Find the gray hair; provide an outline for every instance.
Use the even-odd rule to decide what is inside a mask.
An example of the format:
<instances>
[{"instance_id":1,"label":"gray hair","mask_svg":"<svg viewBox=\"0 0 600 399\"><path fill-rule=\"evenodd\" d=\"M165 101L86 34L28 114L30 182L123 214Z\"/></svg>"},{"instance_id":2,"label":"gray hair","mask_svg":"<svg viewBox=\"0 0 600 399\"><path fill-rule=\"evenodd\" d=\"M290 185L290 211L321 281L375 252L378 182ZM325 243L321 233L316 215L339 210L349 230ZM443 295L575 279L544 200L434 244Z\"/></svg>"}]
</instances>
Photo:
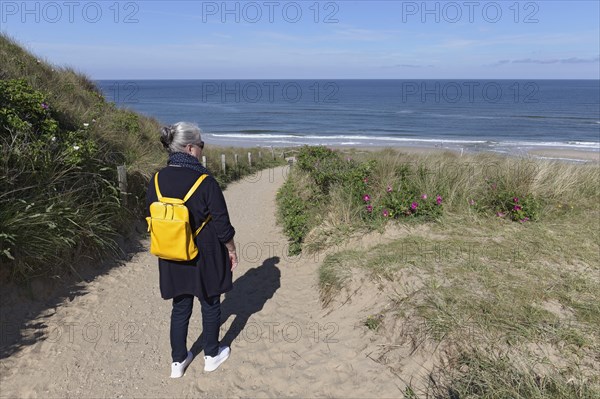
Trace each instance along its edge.
<instances>
[{"instance_id":1,"label":"gray hair","mask_svg":"<svg viewBox=\"0 0 600 399\"><path fill-rule=\"evenodd\" d=\"M196 124L188 122L179 122L175 124L161 128L161 136L160 140L163 145L170 153L179 152L185 152L185 147L190 144L195 144L201 142L201 129Z\"/></svg>"}]
</instances>

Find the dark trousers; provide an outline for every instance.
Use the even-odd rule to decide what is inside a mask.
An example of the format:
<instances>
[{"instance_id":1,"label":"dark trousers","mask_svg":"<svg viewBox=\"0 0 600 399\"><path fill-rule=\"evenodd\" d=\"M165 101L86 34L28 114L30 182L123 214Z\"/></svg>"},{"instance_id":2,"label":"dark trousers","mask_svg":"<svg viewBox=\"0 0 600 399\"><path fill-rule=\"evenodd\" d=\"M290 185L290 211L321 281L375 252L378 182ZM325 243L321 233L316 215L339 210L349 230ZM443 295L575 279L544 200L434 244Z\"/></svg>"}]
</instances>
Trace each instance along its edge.
<instances>
[{"instance_id":1,"label":"dark trousers","mask_svg":"<svg viewBox=\"0 0 600 399\"><path fill-rule=\"evenodd\" d=\"M194 297L193 295L181 295L173 298L173 306L171 315L170 338L172 350L172 356L173 362L183 362L187 356L187 338L189 322L192 313ZM215 356L218 354L220 321L221 316L220 301L220 296L216 296L205 298L199 298L201 305L203 336L202 345L206 356Z\"/></svg>"}]
</instances>

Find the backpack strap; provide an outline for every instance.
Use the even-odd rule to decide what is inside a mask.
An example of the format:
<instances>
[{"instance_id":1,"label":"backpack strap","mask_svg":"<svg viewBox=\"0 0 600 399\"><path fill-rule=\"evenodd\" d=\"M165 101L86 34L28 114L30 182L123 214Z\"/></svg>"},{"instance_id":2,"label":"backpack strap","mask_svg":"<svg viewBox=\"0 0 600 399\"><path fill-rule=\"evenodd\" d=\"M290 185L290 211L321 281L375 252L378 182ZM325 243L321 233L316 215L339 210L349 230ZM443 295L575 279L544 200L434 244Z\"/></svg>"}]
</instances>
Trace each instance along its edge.
<instances>
[{"instance_id":1,"label":"backpack strap","mask_svg":"<svg viewBox=\"0 0 600 399\"><path fill-rule=\"evenodd\" d=\"M184 203L193 195L196 190L208 175L207 174L203 174L194 184L192 187L183 199ZM196 230L194 234L194 238L197 236L211 218L210 214L198 229Z\"/></svg>"},{"instance_id":2,"label":"backpack strap","mask_svg":"<svg viewBox=\"0 0 600 399\"><path fill-rule=\"evenodd\" d=\"M157 196L158 199L160 202L163 197L160 191L158 183L158 171L155 175L155 180L154 178L155 185L155 189Z\"/></svg>"},{"instance_id":3,"label":"backpack strap","mask_svg":"<svg viewBox=\"0 0 600 399\"><path fill-rule=\"evenodd\" d=\"M188 192L183 199L184 204L192 195L193 195L196 190L207 176L209 176L206 174L201 175L191 188Z\"/></svg>"},{"instance_id":4,"label":"backpack strap","mask_svg":"<svg viewBox=\"0 0 600 399\"><path fill-rule=\"evenodd\" d=\"M211 215L209 215L199 228L195 231L194 236L195 237L197 236L207 223L210 219L211 221Z\"/></svg>"}]
</instances>

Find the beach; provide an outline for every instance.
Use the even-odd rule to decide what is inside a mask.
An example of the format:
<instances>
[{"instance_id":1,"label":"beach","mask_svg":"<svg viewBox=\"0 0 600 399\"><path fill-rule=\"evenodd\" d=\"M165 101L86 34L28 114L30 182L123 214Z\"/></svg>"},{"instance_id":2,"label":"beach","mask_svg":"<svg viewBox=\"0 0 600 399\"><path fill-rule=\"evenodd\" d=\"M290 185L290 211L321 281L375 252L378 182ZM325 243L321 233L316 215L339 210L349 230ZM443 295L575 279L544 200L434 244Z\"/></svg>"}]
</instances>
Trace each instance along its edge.
<instances>
[{"instance_id":1,"label":"beach","mask_svg":"<svg viewBox=\"0 0 600 399\"><path fill-rule=\"evenodd\" d=\"M543 159L568 160L577 160L593 162L600 162L600 152L594 151L580 151L568 149L540 150L530 150L529 153L531 156L536 157Z\"/></svg>"}]
</instances>

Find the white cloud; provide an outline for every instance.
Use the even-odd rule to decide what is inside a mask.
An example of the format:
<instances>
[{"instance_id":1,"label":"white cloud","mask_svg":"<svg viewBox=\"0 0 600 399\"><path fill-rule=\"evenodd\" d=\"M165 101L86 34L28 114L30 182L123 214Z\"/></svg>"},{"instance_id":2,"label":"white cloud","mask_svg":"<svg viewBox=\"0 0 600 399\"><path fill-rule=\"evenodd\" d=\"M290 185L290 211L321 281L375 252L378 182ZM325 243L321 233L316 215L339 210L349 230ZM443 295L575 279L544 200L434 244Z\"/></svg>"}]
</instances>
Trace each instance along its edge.
<instances>
[{"instance_id":1,"label":"white cloud","mask_svg":"<svg viewBox=\"0 0 600 399\"><path fill-rule=\"evenodd\" d=\"M510 60L501 60L486 66L491 66L493 67L510 64L536 64L540 65L563 64L587 64L600 63L600 57L590 58L569 57L571 58L551 59L538 59L526 58Z\"/></svg>"}]
</instances>

